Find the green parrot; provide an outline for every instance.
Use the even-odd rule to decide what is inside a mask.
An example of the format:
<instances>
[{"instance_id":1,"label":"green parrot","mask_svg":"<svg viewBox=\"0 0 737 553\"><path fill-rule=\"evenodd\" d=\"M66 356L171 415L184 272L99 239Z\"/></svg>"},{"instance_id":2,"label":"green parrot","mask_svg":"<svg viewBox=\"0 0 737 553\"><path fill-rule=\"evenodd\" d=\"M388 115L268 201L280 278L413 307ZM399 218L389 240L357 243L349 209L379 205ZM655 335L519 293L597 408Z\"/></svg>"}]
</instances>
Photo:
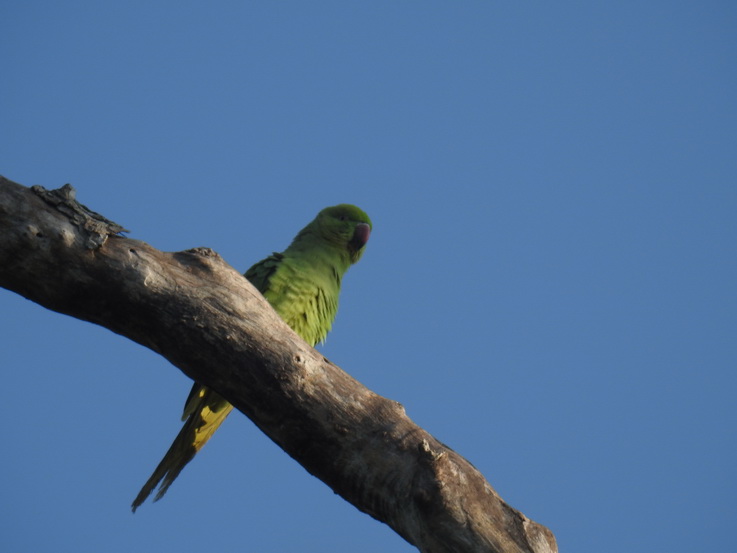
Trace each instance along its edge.
<instances>
[{"instance_id":1,"label":"green parrot","mask_svg":"<svg viewBox=\"0 0 737 553\"><path fill-rule=\"evenodd\" d=\"M286 323L308 343L313 346L324 340L331 327L336 314L342 277L349 267L361 258L372 229L372 224L367 214L357 207L349 204L341 204L321 210L316 218L300 231L286 250L281 253L275 253L254 265L245 273L245 277L260 291ZM210 438L234 407L210 388L195 383L186 401L182 419L185 423L165 456L132 503L134 512L160 483L154 502L162 497L181 471Z\"/></svg>"}]
</instances>

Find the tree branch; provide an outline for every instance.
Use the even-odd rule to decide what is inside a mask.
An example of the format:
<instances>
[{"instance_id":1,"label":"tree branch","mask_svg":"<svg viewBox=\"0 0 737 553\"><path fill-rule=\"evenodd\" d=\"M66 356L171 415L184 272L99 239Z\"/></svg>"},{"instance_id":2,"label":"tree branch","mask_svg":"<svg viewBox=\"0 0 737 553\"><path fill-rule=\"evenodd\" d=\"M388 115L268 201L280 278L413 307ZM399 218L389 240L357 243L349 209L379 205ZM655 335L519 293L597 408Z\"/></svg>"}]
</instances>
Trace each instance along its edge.
<instances>
[{"instance_id":1,"label":"tree branch","mask_svg":"<svg viewBox=\"0 0 737 553\"><path fill-rule=\"evenodd\" d=\"M556 553L554 534L506 504L469 462L410 421L401 405L373 393L307 345L279 317L247 280L208 248L169 253L117 234L124 229L75 202L71 185L51 192L37 186L30 189L0 177L0 285L48 308L103 326L159 353L193 379L213 388L243 413L300 464L360 510L385 523L424 552Z\"/></svg>"}]
</instances>

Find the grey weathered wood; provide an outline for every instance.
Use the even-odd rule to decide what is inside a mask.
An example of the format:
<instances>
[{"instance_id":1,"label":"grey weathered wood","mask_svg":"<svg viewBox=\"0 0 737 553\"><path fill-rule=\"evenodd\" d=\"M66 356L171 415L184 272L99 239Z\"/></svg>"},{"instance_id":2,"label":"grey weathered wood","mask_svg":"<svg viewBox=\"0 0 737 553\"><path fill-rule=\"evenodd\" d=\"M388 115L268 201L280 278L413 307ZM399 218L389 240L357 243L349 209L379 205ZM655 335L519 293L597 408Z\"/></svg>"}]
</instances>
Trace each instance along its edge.
<instances>
[{"instance_id":1,"label":"grey weathered wood","mask_svg":"<svg viewBox=\"0 0 737 553\"><path fill-rule=\"evenodd\" d=\"M123 228L75 202L71 186L51 192L39 187L30 189L0 177L0 285L48 308L106 327L161 354L188 376L218 391L310 472L359 509L384 522L425 553L495 552L557 552L554 534L506 504L469 462L409 420L400 404L373 393L307 345L278 316L249 282L208 248L169 253L117 234Z\"/></svg>"}]
</instances>

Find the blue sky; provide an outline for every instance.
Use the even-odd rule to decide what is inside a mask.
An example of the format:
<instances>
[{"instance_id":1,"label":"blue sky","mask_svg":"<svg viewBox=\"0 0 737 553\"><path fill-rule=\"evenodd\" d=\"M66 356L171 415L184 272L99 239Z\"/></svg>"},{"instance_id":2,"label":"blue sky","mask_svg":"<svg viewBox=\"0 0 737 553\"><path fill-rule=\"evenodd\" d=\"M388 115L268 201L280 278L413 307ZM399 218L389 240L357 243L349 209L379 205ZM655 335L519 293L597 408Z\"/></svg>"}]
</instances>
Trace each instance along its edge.
<instances>
[{"instance_id":1,"label":"blue sky","mask_svg":"<svg viewBox=\"0 0 737 553\"><path fill-rule=\"evenodd\" d=\"M474 463L508 503L552 529L565 552L727 550L736 513L737 228L737 6L731 2L125 2L30 2L0 7L0 174L26 185L75 185L81 202L131 230L130 236L169 251L209 245L240 271L286 244L323 206L353 202L371 214L375 228L365 256L347 275L336 325L321 351L376 392L402 403L415 421ZM385 526L356 510L303 470L239 414L233 415L158 504L146 504L133 516L128 506L175 436L190 381L161 357L107 330L46 310L10 292L0 289L0 359L6 392L0 406L3 433L0 550L93 552L238 550L268 552L407 552L415 550Z\"/></svg>"}]
</instances>

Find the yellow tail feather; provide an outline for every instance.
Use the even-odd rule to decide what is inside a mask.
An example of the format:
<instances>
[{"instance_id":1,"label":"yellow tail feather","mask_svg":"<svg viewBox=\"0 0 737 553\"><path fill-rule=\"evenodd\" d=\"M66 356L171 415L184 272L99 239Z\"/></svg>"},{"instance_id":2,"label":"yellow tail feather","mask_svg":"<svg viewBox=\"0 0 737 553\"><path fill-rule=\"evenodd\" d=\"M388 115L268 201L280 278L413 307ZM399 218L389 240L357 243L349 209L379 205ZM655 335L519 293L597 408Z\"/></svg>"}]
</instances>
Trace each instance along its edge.
<instances>
[{"instance_id":1,"label":"yellow tail feather","mask_svg":"<svg viewBox=\"0 0 737 553\"><path fill-rule=\"evenodd\" d=\"M233 406L215 392L206 387L195 384L188 398L184 411L187 420L164 457L132 503L133 513L143 503L160 482L161 484L153 501L160 500L181 471L210 438L232 410Z\"/></svg>"}]
</instances>

